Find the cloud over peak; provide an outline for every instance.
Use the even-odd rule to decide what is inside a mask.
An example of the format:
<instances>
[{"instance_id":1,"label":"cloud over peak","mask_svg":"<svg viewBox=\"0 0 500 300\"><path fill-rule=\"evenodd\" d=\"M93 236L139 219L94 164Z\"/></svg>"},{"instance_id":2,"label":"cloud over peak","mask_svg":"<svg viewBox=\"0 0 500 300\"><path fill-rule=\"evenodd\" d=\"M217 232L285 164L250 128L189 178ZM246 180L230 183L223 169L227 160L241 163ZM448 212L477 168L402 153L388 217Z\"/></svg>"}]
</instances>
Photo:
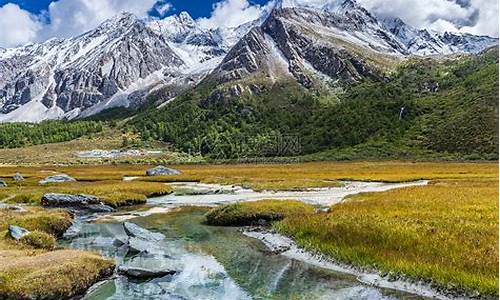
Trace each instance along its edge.
<instances>
[{"instance_id":1,"label":"cloud over peak","mask_svg":"<svg viewBox=\"0 0 500 300\"><path fill-rule=\"evenodd\" d=\"M19 46L31 42L42 42L53 37L64 38L74 36L94 28L104 21L123 11L131 12L141 18L148 17L152 12L157 16L164 17L175 9L170 0L55 0L49 4L47 10L38 15L34 15L15 4L8 3L0 7L0 47L7 47ZM498 0L356 0L362 5L369 10L378 15L386 17L399 17L409 24L417 28L426 28L438 31L457 31L498 37ZM198 19L199 24L208 28L225 28L234 27L253 20L261 16L263 12L270 9L277 0L270 0L264 5L253 4L250 0L210 0L214 2L212 10L208 17Z\"/></svg>"}]
</instances>

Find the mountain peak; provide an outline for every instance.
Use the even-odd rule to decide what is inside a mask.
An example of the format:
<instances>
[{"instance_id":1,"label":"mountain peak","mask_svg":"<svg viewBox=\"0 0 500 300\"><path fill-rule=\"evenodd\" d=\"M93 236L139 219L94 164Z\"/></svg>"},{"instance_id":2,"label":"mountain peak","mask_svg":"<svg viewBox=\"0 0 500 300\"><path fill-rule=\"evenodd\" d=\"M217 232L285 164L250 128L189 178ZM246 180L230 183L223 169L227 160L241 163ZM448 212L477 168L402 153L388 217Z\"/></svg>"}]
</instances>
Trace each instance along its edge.
<instances>
[{"instance_id":1,"label":"mountain peak","mask_svg":"<svg viewBox=\"0 0 500 300\"><path fill-rule=\"evenodd\" d=\"M195 23L194 19L191 16L188 12L184 11L182 11L178 16L179 20L184 24L190 24L194 25Z\"/></svg>"}]
</instances>

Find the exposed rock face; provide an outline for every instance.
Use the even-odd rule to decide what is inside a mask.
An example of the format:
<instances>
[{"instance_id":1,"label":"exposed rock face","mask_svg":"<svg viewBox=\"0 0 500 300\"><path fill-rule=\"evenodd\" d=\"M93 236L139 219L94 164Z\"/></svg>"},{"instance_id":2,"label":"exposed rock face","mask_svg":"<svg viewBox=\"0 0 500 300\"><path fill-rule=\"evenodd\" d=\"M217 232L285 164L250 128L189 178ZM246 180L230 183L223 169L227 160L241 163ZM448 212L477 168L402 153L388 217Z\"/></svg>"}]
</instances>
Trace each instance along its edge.
<instances>
[{"instance_id":1,"label":"exposed rock face","mask_svg":"<svg viewBox=\"0 0 500 300\"><path fill-rule=\"evenodd\" d=\"M68 175L64 174L59 174L57 175L49 176L39 182L40 184L57 183L68 182L72 182L76 181L74 178Z\"/></svg>"},{"instance_id":2,"label":"exposed rock face","mask_svg":"<svg viewBox=\"0 0 500 300\"><path fill-rule=\"evenodd\" d=\"M13 239L18 240L19 240L30 233L31 232L19 226L13 225L9 225L8 230L9 234Z\"/></svg>"},{"instance_id":3,"label":"exposed rock face","mask_svg":"<svg viewBox=\"0 0 500 300\"><path fill-rule=\"evenodd\" d=\"M38 122L47 119L73 118L90 116L105 109L119 106L135 108L145 104L147 96L162 88L171 92L168 98L159 100L166 101L195 85L220 62L227 52L250 28L243 26L225 31L204 28L192 19L185 11L176 16L168 17L162 20L141 20L129 13L123 13L104 22L95 29L76 37L67 39L53 39L40 44L33 44L13 49L1 49L0 54L0 122L19 121Z\"/></svg>"},{"instance_id":4,"label":"exposed rock face","mask_svg":"<svg viewBox=\"0 0 500 300\"><path fill-rule=\"evenodd\" d=\"M180 171L170 168L163 166L157 166L157 167L149 169L146 171L146 175L148 176L152 176L171 175L180 175L181 173Z\"/></svg>"},{"instance_id":5,"label":"exposed rock face","mask_svg":"<svg viewBox=\"0 0 500 300\"><path fill-rule=\"evenodd\" d=\"M134 83L138 87L148 85L148 76L165 68L176 68L185 64L172 50L165 39L155 33L132 14L124 13L103 23L96 29L73 39L63 40L51 40L39 45L30 45L18 50L10 56L0 57L3 65L18 66L15 74L0 87L0 113L7 114L28 103L36 107L40 114L27 121L38 121L48 117L61 117L70 112L77 115L86 110L92 108L88 113L99 111L99 104L105 101L121 102L122 106L128 106L130 101L126 96L114 97L120 91L128 91ZM136 84L142 80L143 84ZM9 120L8 115L3 118Z\"/></svg>"},{"instance_id":6,"label":"exposed rock face","mask_svg":"<svg viewBox=\"0 0 500 300\"><path fill-rule=\"evenodd\" d=\"M68 207L72 208L88 210L96 212L109 212L113 211L113 208L104 204L97 196L81 194L75 195L55 193L48 193L43 196L41 200L42 205L52 207Z\"/></svg>"},{"instance_id":7,"label":"exposed rock face","mask_svg":"<svg viewBox=\"0 0 500 300\"><path fill-rule=\"evenodd\" d=\"M223 83L252 76L271 81L293 78L306 87L314 86L315 81L336 80L352 83L367 78L380 78L381 69L409 55L427 55L461 53L477 53L499 43L497 38L458 33L441 33L415 29L397 18L385 19L375 16L353 0L323 1L293 0L279 0L272 11L266 11L256 20L231 29L206 29L184 12L161 20L146 21L138 19L129 13L123 13L103 23L96 29L70 39L53 39L40 44L31 44L15 49L0 49L0 122L21 121L37 122L47 119L73 118L90 116L108 108L119 106L136 107L143 105L148 95L154 95L160 105L201 82L209 74L208 79ZM260 88L230 87L227 97L240 97L244 92L255 93ZM213 100L221 104L220 97L214 97L207 104Z\"/></svg>"},{"instance_id":8,"label":"exposed rock face","mask_svg":"<svg viewBox=\"0 0 500 300\"><path fill-rule=\"evenodd\" d=\"M355 82L365 78L380 78L375 64L367 62L364 57L365 53L376 55L387 56L402 55L406 53L403 45L389 32L383 30L373 16L356 4L351 7L345 6L334 12L287 7L273 10L264 23L259 27L253 29L234 46L217 69L213 72L212 77L219 81L224 82L241 79L251 74L262 73L271 80L282 77L292 77L305 86L310 87L313 83L315 75L348 82Z\"/></svg>"}]
</instances>

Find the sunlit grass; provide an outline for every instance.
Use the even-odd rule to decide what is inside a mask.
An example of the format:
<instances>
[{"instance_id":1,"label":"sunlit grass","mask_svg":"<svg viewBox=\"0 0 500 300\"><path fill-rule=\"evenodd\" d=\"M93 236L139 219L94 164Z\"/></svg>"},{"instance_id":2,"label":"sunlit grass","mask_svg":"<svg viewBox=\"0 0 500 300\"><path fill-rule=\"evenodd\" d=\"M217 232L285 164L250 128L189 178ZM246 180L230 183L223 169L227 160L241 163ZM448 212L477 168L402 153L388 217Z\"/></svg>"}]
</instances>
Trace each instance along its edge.
<instances>
[{"instance_id":1,"label":"sunlit grass","mask_svg":"<svg viewBox=\"0 0 500 300\"><path fill-rule=\"evenodd\" d=\"M26 207L24 212L8 209L0 209L0 299L67 299L82 293L89 287L103 277L112 273L114 266L113 262L98 255L88 252L66 250L46 251L53 250L56 246L55 237L63 234L72 224L71 215L66 211L55 209L48 210L38 207ZM27 229L32 232L18 241L13 240L7 233L8 225L17 225Z\"/></svg>"},{"instance_id":2,"label":"sunlit grass","mask_svg":"<svg viewBox=\"0 0 500 300\"><path fill-rule=\"evenodd\" d=\"M24 251L4 251L0 250L0 283L0 298L5 299L68 299L83 293L94 283L106 276L112 274L115 265L112 261L103 258L99 255L87 252L71 250L60 250L48 252L43 252L27 253Z\"/></svg>"},{"instance_id":3,"label":"sunlit grass","mask_svg":"<svg viewBox=\"0 0 500 300\"><path fill-rule=\"evenodd\" d=\"M338 186L338 180L351 180L397 182L424 179L430 179L489 178L497 178L498 168L495 163L427 163L393 162L315 162L313 163L281 164L252 164L226 165L172 166L184 172L179 176L172 176L177 180L198 180L209 183L218 183L244 186L259 190L289 190L321 187ZM172 180L164 177L165 181Z\"/></svg>"},{"instance_id":4,"label":"sunlit grass","mask_svg":"<svg viewBox=\"0 0 500 300\"><path fill-rule=\"evenodd\" d=\"M274 225L279 231L292 237L302 246L310 250L318 251L340 261L356 265L405 275L415 279L429 281L438 286L471 293L477 291L484 295L498 295L498 180L445 180L436 182L428 186L404 188L382 193L363 194L351 198L343 203L333 206L331 213L305 215L298 218L287 218Z\"/></svg>"},{"instance_id":5,"label":"sunlit grass","mask_svg":"<svg viewBox=\"0 0 500 300\"><path fill-rule=\"evenodd\" d=\"M172 188L166 184L158 183L126 181L98 181L96 182L75 182L58 184L40 185L30 185L12 186L0 190L0 198L9 199L8 202L39 204L42 197L45 193L87 194L94 195L102 199L104 203L113 207L117 207L145 203L148 197L164 195L172 192Z\"/></svg>"},{"instance_id":6,"label":"sunlit grass","mask_svg":"<svg viewBox=\"0 0 500 300\"><path fill-rule=\"evenodd\" d=\"M220 206L212 209L206 214L207 223L211 225L228 226L238 226L255 225L262 220L266 222L269 222L281 220L287 217L296 217L308 213L314 213L314 207L297 200L274 200L270 199L253 202L245 202Z\"/></svg>"}]
</instances>

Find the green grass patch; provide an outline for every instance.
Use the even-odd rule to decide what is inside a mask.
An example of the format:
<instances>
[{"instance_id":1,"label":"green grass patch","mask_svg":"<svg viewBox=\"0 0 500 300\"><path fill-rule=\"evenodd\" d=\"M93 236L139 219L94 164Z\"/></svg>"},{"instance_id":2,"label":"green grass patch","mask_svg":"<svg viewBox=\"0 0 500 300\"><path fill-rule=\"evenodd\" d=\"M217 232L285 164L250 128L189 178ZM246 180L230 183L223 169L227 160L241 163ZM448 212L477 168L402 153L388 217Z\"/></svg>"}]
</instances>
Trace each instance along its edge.
<instances>
[{"instance_id":1,"label":"green grass patch","mask_svg":"<svg viewBox=\"0 0 500 300\"><path fill-rule=\"evenodd\" d=\"M57 247L57 243L55 238L54 236L49 234L42 231L34 230L36 231L31 232L20 239L19 242L37 249L53 250Z\"/></svg>"},{"instance_id":2,"label":"green grass patch","mask_svg":"<svg viewBox=\"0 0 500 300\"><path fill-rule=\"evenodd\" d=\"M314 212L314 207L300 201L292 200L276 200L271 199L267 200L264 200L252 202L247 202L225 205L210 210L205 216L207 224L221 226L241 226L254 225L259 224L263 219L266 223L282 220L289 217L297 217L306 214L310 214Z\"/></svg>"}]
</instances>

